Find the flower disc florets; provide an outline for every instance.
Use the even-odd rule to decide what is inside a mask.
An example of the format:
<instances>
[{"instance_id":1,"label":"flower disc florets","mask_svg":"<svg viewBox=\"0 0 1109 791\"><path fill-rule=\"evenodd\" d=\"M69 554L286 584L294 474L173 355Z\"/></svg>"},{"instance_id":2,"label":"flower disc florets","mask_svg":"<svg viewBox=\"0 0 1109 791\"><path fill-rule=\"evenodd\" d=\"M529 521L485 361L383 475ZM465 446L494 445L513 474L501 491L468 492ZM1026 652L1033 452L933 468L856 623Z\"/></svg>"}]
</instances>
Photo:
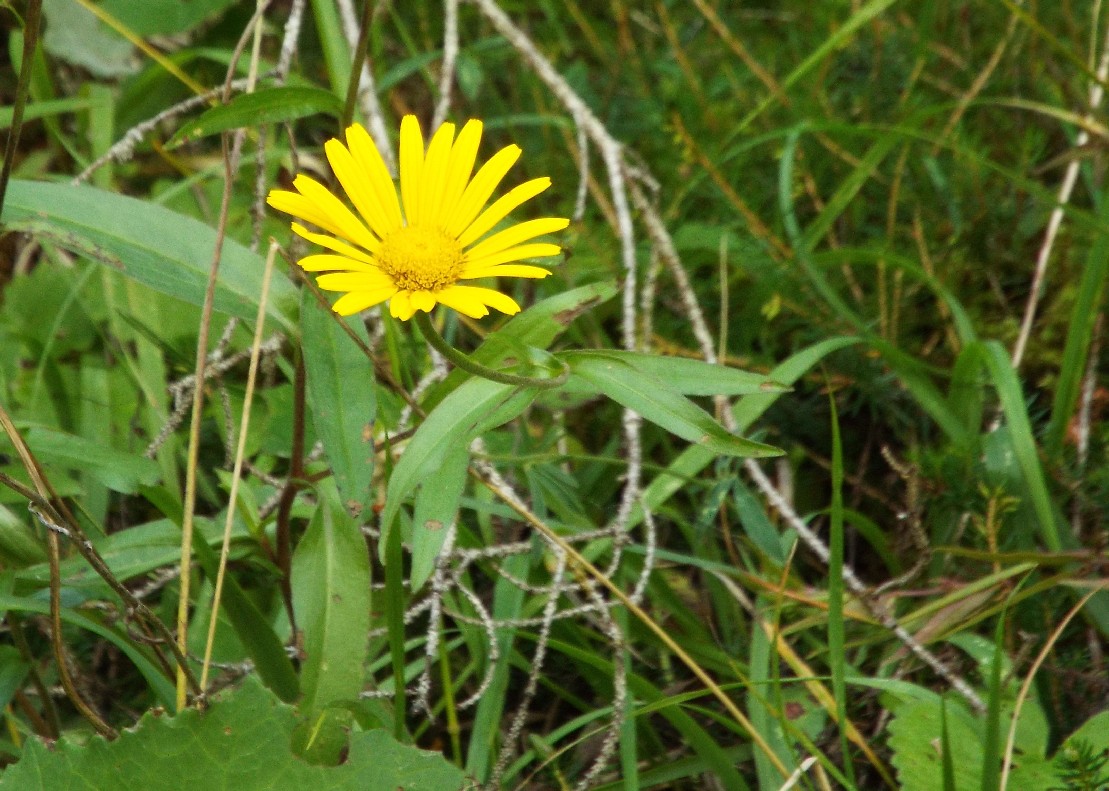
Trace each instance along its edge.
<instances>
[{"instance_id":1,"label":"flower disc florets","mask_svg":"<svg viewBox=\"0 0 1109 791\"><path fill-rule=\"evenodd\" d=\"M456 240L439 229L414 226L405 226L390 233L384 238L375 258L380 269L392 278L400 289L411 291L438 291L457 282L462 271L464 260L463 250Z\"/></svg>"}]
</instances>

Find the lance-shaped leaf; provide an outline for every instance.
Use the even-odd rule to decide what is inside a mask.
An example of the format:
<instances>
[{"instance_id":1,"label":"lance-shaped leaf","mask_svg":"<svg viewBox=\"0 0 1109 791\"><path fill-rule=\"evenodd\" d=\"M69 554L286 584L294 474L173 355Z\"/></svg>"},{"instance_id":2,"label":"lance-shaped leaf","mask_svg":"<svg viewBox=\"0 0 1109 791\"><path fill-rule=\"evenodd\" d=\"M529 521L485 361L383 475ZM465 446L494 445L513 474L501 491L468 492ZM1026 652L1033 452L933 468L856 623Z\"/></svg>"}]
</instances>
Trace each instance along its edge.
<instances>
[{"instance_id":1,"label":"lance-shaped leaf","mask_svg":"<svg viewBox=\"0 0 1109 791\"><path fill-rule=\"evenodd\" d=\"M12 180L4 206L4 230L16 230L51 239L60 246L108 266L156 290L196 305L203 305L216 238L215 230L199 221L156 204L88 186ZM215 310L253 322L256 318L264 263L258 255L228 237L223 242L220 267L214 295ZM293 329L297 295L291 283L284 277L273 277L267 312L287 329Z\"/></svg>"},{"instance_id":2,"label":"lance-shaped leaf","mask_svg":"<svg viewBox=\"0 0 1109 791\"><path fill-rule=\"evenodd\" d=\"M668 383L632 366L616 355L566 353L559 356L570 366L572 386L577 389L592 388L595 392L603 394L666 430L715 453L743 457L763 457L781 455L781 450L731 434L706 412L684 396L670 388Z\"/></svg>"}]
</instances>

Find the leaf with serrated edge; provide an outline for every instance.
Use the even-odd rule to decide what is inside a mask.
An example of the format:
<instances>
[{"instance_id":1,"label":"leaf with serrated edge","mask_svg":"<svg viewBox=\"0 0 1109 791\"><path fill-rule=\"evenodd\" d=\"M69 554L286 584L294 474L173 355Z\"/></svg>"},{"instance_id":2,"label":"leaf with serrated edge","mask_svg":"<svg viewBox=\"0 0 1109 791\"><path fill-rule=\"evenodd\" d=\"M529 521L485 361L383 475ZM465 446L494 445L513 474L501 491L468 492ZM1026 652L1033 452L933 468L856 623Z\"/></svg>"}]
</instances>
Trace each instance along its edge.
<instances>
[{"instance_id":1,"label":"leaf with serrated edge","mask_svg":"<svg viewBox=\"0 0 1109 791\"><path fill-rule=\"evenodd\" d=\"M338 766L313 766L294 755L289 745L299 717L293 708L277 700L253 677L247 677L242 688L216 698L204 713L191 708L173 717L150 713L113 743L96 736L85 745L65 737L48 749L37 739L28 739L21 760L0 775L0 791L84 791L88 789L111 789L115 791L178 791L182 788L266 791L303 788L322 791L455 791L463 786L463 773L439 755L397 742L382 730L353 733L346 761Z\"/></svg>"}]
</instances>

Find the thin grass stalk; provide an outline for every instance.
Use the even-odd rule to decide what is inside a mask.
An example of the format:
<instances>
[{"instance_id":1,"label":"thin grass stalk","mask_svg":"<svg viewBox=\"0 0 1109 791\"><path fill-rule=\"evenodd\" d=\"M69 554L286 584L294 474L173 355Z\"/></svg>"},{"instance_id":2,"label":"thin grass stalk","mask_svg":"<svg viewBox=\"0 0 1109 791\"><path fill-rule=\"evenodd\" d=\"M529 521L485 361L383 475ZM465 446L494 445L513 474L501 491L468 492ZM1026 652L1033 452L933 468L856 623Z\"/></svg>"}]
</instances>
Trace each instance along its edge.
<instances>
[{"instance_id":1,"label":"thin grass stalk","mask_svg":"<svg viewBox=\"0 0 1109 791\"><path fill-rule=\"evenodd\" d=\"M1014 757L1016 734L1022 708L1027 699L1036 675L1069 624L1093 597L1102 591L1109 590L1109 582L1102 582L1091 590L1076 603L1071 608L1048 637L1029 669L1015 699L1003 755L999 785L1000 791L1006 791Z\"/></svg>"},{"instance_id":2,"label":"thin grass stalk","mask_svg":"<svg viewBox=\"0 0 1109 791\"><path fill-rule=\"evenodd\" d=\"M216 285L227 227L234 176L238 166L245 130L239 130L232 138L227 134L220 135L224 169L224 181L214 247L204 299L198 335L187 461L182 523L181 553L179 562L180 583L176 622L177 628L177 650L182 655L187 653L188 614L191 579L192 548L197 491L197 473L209 336ZM261 19L269 0L258 0L251 20L237 44L229 64L221 96L223 103L229 100L234 71L247 41L248 30L254 25L253 34L258 35ZM187 702L186 689L189 675L183 661L178 665L175 706L178 711L184 710ZM252 89L256 68L252 67L247 87Z\"/></svg>"},{"instance_id":3,"label":"thin grass stalk","mask_svg":"<svg viewBox=\"0 0 1109 791\"><path fill-rule=\"evenodd\" d=\"M51 640L60 682L68 698L82 716L89 721L99 734L109 739L114 739L119 735L88 703L77 688L71 672L62 634L61 604L60 555L58 536L53 530L47 532L50 579L50 594Z\"/></svg>"},{"instance_id":4,"label":"thin grass stalk","mask_svg":"<svg viewBox=\"0 0 1109 791\"><path fill-rule=\"evenodd\" d=\"M151 46L141 37L110 13L88 0L76 0L80 5L93 14L102 22L120 35L196 94L204 94L206 89L191 78L171 60ZM217 103L214 97L211 101L213 105Z\"/></svg>"},{"instance_id":5,"label":"thin grass stalk","mask_svg":"<svg viewBox=\"0 0 1109 791\"><path fill-rule=\"evenodd\" d=\"M685 665L725 708L729 714L766 756L783 778L788 777L790 773L762 735L756 730L751 722L721 688L677 641L643 609L634 602L614 583L570 544L534 514L516 496L486 477L483 482L527 523L552 544L565 552L572 563L601 584L642 623Z\"/></svg>"},{"instance_id":6,"label":"thin grass stalk","mask_svg":"<svg viewBox=\"0 0 1109 791\"><path fill-rule=\"evenodd\" d=\"M34 54L38 41L38 35L41 17L41 0L28 0L24 22L22 55L19 78L13 105L13 115L5 147L3 165L0 171L0 218L2 218L6 192L12 169L22 127L24 111L29 90Z\"/></svg>"},{"instance_id":7,"label":"thin grass stalk","mask_svg":"<svg viewBox=\"0 0 1109 791\"><path fill-rule=\"evenodd\" d=\"M202 691L207 690L207 682L229 552L232 528L237 507L239 486L241 478L253 399L270 284L277 247L277 243L271 240L263 275L255 331L252 343L249 367L233 470L219 564L214 589L201 673L199 682Z\"/></svg>"}]
</instances>

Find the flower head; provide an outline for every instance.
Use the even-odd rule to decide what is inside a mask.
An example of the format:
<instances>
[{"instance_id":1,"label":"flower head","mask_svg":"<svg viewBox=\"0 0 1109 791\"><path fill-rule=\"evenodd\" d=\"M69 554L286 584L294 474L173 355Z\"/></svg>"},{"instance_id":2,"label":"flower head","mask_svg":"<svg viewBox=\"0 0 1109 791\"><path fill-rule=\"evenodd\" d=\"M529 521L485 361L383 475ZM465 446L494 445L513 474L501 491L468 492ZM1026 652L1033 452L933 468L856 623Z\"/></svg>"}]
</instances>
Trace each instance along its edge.
<instances>
[{"instance_id":1,"label":"flower head","mask_svg":"<svg viewBox=\"0 0 1109 791\"><path fill-rule=\"evenodd\" d=\"M340 315L351 315L388 300L392 316L407 321L418 310L429 312L439 303L475 319L486 315L491 307L510 315L521 309L510 296L490 288L460 284L464 281L493 277L543 278L550 272L519 261L559 254L559 245L531 240L566 228L568 219L546 218L519 223L487 236L510 212L551 185L547 177L526 181L486 207L495 189L522 152L515 144L500 150L472 176L483 126L479 120L469 120L455 137L455 124L440 125L426 149L416 116L404 116L400 131L400 199L380 154L366 130L357 123L346 130L346 145L336 138L325 143L325 153L336 176L357 214L320 183L301 173L293 180L296 191L272 190L268 197L269 206L311 223L327 233L317 233L294 221L291 230L332 253L309 255L297 263L308 272L327 272L316 279L321 289L346 293L332 306Z\"/></svg>"}]
</instances>

